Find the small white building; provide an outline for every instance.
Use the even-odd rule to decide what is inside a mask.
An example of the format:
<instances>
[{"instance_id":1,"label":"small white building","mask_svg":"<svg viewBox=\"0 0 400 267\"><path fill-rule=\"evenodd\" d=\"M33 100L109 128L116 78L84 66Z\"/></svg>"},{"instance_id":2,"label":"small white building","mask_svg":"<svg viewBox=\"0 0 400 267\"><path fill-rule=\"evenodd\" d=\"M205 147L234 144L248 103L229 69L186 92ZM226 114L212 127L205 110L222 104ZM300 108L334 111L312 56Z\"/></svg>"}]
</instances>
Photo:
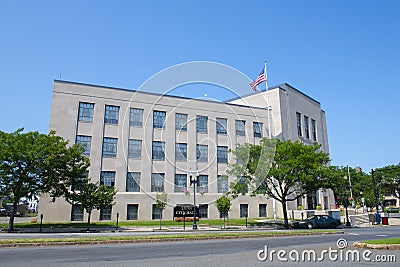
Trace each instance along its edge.
<instances>
[{"instance_id":1,"label":"small white building","mask_svg":"<svg viewBox=\"0 0 400 267\"><path fill-rule=\"evenodd\" d=\"M268 91L254 92L245 96L225 102L203 100L71 82L55 80L49 129L73 143L85 144L86 149L84 153L90 158L91 165L87 175L93 180L117 188L116 204L110 208L92 212L92 221L115 220L118 212L121 220L150 220L159 218L159 211L155 206L155 195L161 192L168 192L169 202L162 218L169 220L173 218L174 206L193 204L193 190L190 186L189 171L199 170L200 189L205 192L202 196L196 194L200 217L214 219L221 217L213 202L228 190L228 184L236 178L230 177L226 180L220 177L225 173L228 163L234 160L228 151L235 148L236 143L250 143L257 144L262 137L274 137L283 140L301 140L307 144L319 142L323 151L329 152L325 113L321 108L320 103L287 84L271 87ZM248 213L248 217L273 217L273 200L263 196L252 197L246 194L234 200L228 217L239 218ZM40 197L39 213L43 213L46 222L86 220L85 215L78 207L73 207L61 198L52 204L47 194ZM335 206L332 190L320 190L304 198L288 203L288 209L296 209L300 203L306 208L313 209L319 202L325 210ZM277 216L282 217L281 207L277 204ZM185 189L190 190L190 195L185 194Z\"/></svg>"}]
</instances>

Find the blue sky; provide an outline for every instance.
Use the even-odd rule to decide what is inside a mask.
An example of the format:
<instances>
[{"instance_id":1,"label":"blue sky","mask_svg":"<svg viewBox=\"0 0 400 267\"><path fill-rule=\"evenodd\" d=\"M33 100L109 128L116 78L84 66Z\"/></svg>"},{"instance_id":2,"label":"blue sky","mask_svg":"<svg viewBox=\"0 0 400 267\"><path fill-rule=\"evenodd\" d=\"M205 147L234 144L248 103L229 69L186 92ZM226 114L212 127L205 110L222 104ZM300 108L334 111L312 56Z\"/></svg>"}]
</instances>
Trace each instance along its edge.
<instances>
[{"instance_id":1,"label":"blue sky","mask_svg":"<svg viewBox=\"0 0 400 267\"><path fill-rule=\"evenodd\" d=\"M10 1L0 0L0 106L1 130L9 132L23 126L28 131L47 132L54 78L72 81L133 89L137 88L150 77L165 68L188 61L212 61L232 66L252 78L258 75L266 58L268 62L269 86L286 82L321 102L322 108L326 111L331 158L334 165L359 165L366 171L372 168L399 163L399 122L398 113L400 94L398 88L400 76L400 1L341 0L331 1L242 1L23 1ZM200 97L206 93L213 98L224 98L227 91L204 86L195 90L185 90L187 96Z\"/></svg>"}]
</instances>

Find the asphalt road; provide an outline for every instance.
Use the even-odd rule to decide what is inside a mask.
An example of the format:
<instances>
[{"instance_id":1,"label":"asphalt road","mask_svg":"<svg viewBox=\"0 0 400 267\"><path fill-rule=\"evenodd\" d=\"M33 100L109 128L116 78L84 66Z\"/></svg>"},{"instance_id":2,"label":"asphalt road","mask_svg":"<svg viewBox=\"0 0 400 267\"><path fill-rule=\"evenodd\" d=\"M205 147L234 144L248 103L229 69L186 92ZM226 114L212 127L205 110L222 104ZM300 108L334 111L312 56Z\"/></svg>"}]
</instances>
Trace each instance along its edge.
<instances>
[{"instance_id":1,"label":"asphalt road","mask_svg":"<svg viewBox=\"0 0 400 267\"><path fill-rule=\"evenodd\" d=\"M326 254L323 260L319 262L313 262L303 261L298 263L293 261L283 262L278 259L276 254L272 261L270 257L264 261L257 259L257 253L268 245L268 254L273 250L284 250L288 253L293 250L301 251L305 249L315 251L317 255L321 255L321 250L330 248L340 251L336 243L339 238L345 238L349 246L342 251L353 250L352 242L367 239L373 239L389 237L400 237L400 227L380 227L373 228L346 229L345 234L335 235L311 236L247 239L168 242L134 244L83 246L70 246L19 248L0 248L0 266L73 266L188 266L289 266L320 265L324 263L324 267L333 266L359 266L363 265L372 266L399 266L395 262L387 263L367 262L362 259L358 262L338 260L330 260ZM395 255L397 261L400 261L400 251L380 251L374 250L371 259L376 255ZM361 252L365 250L356 250Z\"/></svg>"}]
</instances>

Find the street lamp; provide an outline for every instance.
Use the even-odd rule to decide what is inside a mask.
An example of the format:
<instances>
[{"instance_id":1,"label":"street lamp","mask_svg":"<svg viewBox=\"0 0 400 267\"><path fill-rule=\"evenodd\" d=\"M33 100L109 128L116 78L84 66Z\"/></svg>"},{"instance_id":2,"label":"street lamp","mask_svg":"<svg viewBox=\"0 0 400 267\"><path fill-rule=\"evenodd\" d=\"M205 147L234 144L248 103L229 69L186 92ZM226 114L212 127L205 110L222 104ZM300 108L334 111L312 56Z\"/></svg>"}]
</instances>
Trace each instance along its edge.
<instances>
[{"instance_id":1,"label":"street lamp","mask_svg":"<svg viewBox=\"0 0 400 267\"><path fill-rule=\"evenodd\" d=\"M193 230L197 230L196 217L196 185L199 186L199 172L197 169L196 172L192 172L190 169L189 173L190 181L190 185L193 185L193 189L194 195L193 193L194 199L194 215L193 226Z\"/></svg>"},{"instance_id":2,"label":"street lamp","mask_svg":"<svg viewBox=\"0 0 400 267\"><path fill-rule=\"evenodd\" d=\"M349 220L348 211L348 207L349 201L347 197L347 191L348 187L347 182L347 176L344 177L344 178L346 181L346 183L344 187L344 199L343 203L345 208L346 226L351 226L351 224Z\"/></svg>"},{"instance_id":3,"label":"street lamp","mask_svg":"<svg viewBox=\"0 0 400 267\"><path fill-rule=\"evenodd\" d=\"M365 204L365 200L363 194L362 190L361 192L360 190L361 202L362 202L363 214L365 213L365 207L364 209Z\"/></svg>"}]
</instances>

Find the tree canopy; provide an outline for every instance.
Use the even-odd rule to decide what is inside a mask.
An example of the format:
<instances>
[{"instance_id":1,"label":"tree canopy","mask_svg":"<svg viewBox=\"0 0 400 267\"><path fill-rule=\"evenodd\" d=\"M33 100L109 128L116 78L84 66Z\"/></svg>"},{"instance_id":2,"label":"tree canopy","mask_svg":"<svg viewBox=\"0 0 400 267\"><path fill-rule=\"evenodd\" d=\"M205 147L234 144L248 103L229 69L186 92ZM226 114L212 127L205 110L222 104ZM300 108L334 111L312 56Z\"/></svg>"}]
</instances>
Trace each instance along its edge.
<instances>
[{"instance_id":1,"label":"tree canopy","mask_svg":"<svg viewBox=\"0 0 400 267\"><path fill-rule=\"evenodd\" d=\"M321 187L322 183L321 177L326 170L329 158L327 153L320 151L321 146L317 144L305 145L300 142L282 141L275 139L267 139L265 138L261 140L259 145L247 144L239 145L232 152L236 159L236 163L230 164L227 173L232 176L238 177L238 182L230 184L231 192L234 197L244 193L248 190L252 195L263 194L275 199L282 204L285 227L288 227L288 219L286 202L294 200Z\"/></svg>"},{"instance_id":2,"label":"tree canopy","mask_svg":"<svg viewBox=\"0 0 400 267\"><path fill-rule=\"evenodd\" d=\"M31 198L35 198L41 193L48 192L53 197L57 197L64 194L73 180L84 176L89 165L89 161L86 157L82 156L82 149L79 145L68 146L68 141L65 141L62 137L56 136L54 130L48 134L41 134L37 132L31 132L23 133L23 129L19 129L14 132L8 133L0 131L0 194L8 197L13 203L13 211L10 217L9 226L9 230L13 231L14 223L14 216L17 205L19 201L22 197Z\"/></svg>"}]
</instances>

